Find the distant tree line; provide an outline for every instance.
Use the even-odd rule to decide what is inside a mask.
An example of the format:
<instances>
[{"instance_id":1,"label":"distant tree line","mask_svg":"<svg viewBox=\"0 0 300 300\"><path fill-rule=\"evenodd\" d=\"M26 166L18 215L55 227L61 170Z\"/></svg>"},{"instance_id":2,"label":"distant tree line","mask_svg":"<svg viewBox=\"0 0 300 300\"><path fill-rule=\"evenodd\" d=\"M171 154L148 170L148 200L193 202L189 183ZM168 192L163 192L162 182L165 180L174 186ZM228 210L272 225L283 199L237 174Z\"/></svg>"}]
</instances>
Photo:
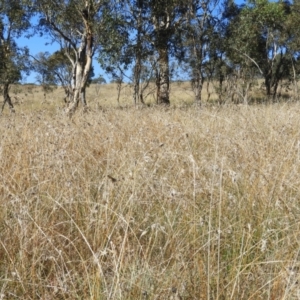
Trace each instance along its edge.
<instances>
[{"instance_id":1,"label":"distant tree line","mask_svg":"<svg viewBox=\"0 0 300 300\"><path fill-rule=\"evenodd\" d=\"M237 4L231 0L72 0L68 1L54 0L0 0L0 82L4 100L14 110L9 94L9 86L21 80L22 76L33 70L39 74L39 82L43 85L61 85L65 89L68 114L73 115L80 101L86 107L85 91L93 76L92 60L96 58L100 65L117 82L121 82L126 75L133 86L133 104L143 103L143 94L150 80L155 83L157 104L170 105L170 83L174 70L180 68L190 80L196 103L201 106L204 82L214 85L218 94L218 102L222 103L229 98L248 103L249 92L258 79L262 79L266 99L273 100L278 97L282 86L294 90L294 97L298 96L297 84L300 70L300 31L298 26L300 19L300 0L286 1L250 0L242 4ZM23 35L46 35L51 43L60 44L60 50L54 53L40 53L33 58L28 49L17 45L17 39Z\"/></svg>"}]
</instances>

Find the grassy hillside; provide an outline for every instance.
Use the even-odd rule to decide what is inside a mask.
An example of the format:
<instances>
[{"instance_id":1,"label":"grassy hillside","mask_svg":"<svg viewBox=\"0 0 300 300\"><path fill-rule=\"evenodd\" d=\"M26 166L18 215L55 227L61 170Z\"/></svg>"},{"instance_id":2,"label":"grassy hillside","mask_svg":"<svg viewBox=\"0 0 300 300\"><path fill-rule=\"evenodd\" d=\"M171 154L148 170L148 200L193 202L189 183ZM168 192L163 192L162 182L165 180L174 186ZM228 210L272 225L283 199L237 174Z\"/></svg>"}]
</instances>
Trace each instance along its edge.
<instances>
[{"instance_id":1,"label":"grassy hillside","mask_svg":"<svg viewBox=\"0 0 300 300\"><path fill-rule=\"evenodd\" d=\"M55 112L64 106L64 90L60 87L55 87L50 91L45 92L40 86L30 84L26 85L18 85L12 86L10 93L17 110L25 112L35 110L41 110L46 109L49 111ZM117 84L102 84L104 85L92 84L87 90L87 101L89 106L92 110L101 108L122 107L132 106L132 96L133 90L131 85L123 83L119 94ZM194 103L194 94L190 82L173 82L170 86L170 98L172 106L186 106ZM243 93L245 93L245 88L242 82L225 82L223 83L222 104L244 103ZM219 82L205 82L203 86L202 97L203 104L216 104L220 101L218 92L219 86ZM267 102L265 92L262 86L263 81L260 79L253 83L249 90L247 100L250 104ZM292 85L287 88L283 83L278 89L279 98L274 102L286 101L290 99L295 98ZM150 84L144 93L144 99L146 104L155 104L156 100L155 84Z\"/></svg>"},{"instance_id":2,"label":"grassy hillside","mask_svg":"<svg viewBox=\"0 0 300 300\"><path fill-rule=\"evenodd\" d=\"M17 110L25 112L35 110L41 110L46 109L51 111L55 111L64 106L64 90L60 87L55 87L50 91L46 92L39 86L29 84L27 85L16 85L11 88L11 98ZM87 101L90 108L96 110L100 107L104 108L132 106L132 87L128 84L122 84L118 103L118 89L117 84L106 84L100 85L92 84L87 90ZM189 82L180 82L178 83L172 83L170 95L172 105L179 106L192 104L194 100L194 96ZM150 85L144 93L144 99L147 104L154 104L156 101L155 85ZM216 100L217 96L212 85L211 85L208 90L211 94L209 99ZM207 100L207 90L206 85L203 91L203 98ZM2 100L0 97L0 104Z\"/></svg>"},{"instance_id":3,"label":"grassy hillside","mask_svg":"<svg viewBox=\"0 0 300 300\"><path fill-rule=\"evenodd\" d=\"M192 107L170 108L119 109L99 103L90 96L91 111L85 114L77 113L72 120L65 118L54 103L59 100L57 89L52 97L50 93L44 101L42 91L23 94L24 102L19 104L15 115L9 115L8 108L0 118L1 137L0 152L0 299L180 299L233 299L296 299L300 293L297 277L300 264L299 250L300 242L300 103L269 105L206 107L200 110ZM100 93L108 99L112 91L103 87Z\"/></svg>"}]
</instances>

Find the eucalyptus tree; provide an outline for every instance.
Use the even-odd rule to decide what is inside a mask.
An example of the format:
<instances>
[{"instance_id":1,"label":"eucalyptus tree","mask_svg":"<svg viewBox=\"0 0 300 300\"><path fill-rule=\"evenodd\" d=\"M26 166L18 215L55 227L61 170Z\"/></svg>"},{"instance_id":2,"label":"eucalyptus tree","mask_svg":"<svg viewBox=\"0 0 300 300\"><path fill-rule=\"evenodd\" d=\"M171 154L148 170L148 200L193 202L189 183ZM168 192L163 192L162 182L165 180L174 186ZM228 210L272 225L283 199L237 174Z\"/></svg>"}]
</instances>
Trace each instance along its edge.
<instances>
[{"instance_id":1,"label":"eucalyptus tree","mask_svg":"<svg viewBox=\"0 0 300 300\"><path fill-rule=\"evenodd\" d=\"M214 45L212 44L217 41L215 38L219 28L218 24L218 20L216 16L216 10L220 1L218 0L210 1L212 0L191 0L189 3L188 21L185 25L185 46L187 54L185 56L185 60L188 66L189 74L190 72L192 86L195 98L195 103L201 106L201 94L205 77L209 77L209 74L205 74L207 70L206 65L209 60L213 61L215 54L211 51ZM218 34L218 43L220 43L219 36Z\"/></svg>"},{"instance_id":2,"label":"eucalyptus tree","mask_svg":"<svg viewBox=\"0 0 300 300\"><path fill-rule=\"evenodd\" d=\"M59 0L37 0L33 1L40 16L39 26L43 32L49 35L53 42L59 43L66 57L72 65L72 99L66 111L68 115L72 115L75 111L79 103L80 99L84 108L87 106L85 94L87 83L92 66L92 62L95 52L100 44L101 37L99 34L104 27L104 21L106 17L110 15L110 3L113 1L103 0L67 0L63 1Z\"/></svg>"},{"instance_id":3,"label":"eucalyptus tree","mask_svg":"<svg viewBox=\"0 0 300 300\"><path fill-rule=\"evenodd\" d=\"M124 77L128 76L127 70L133 68L131 79L133 83L134 90L133 95L133 103L143 102L143 92L149 78L155 73L156 75L156 86L157 102L160 104L169 104L170 75L170 56L179 57L182 52L181 43L182 23L187 20L188 2L181 0L122 0L118 2L117 8L111 16L112 21L107 23L106 29L111 33L107 37L107 42L102 48L98 60L103 68L112 75L115 80L120 76Z\"/></svg>"},{"instance_id":4,"label":"eucalyptus tree","mask_svg":"<svg viewBox=\"0 0 300 300\"><path fill-rule=\"evenodd\" d=\"M144 103L143 96L144 89L142 85L143 84L142 80L147 78L143 78L143 69L145 69L145 65L144 63L146 59L149 61L149 57L152 53L147 42L148 34L147 28L149 23L145 22L147 18L147 1L139 0L125 0L126 6L126 16L129 21L129 27L132 33L131 35L132 37L128 49L128 55L132 54L133 58L132 78L133 84L133 103L137 105L137 102Z\"/></svg>"},{"instance_id":5,"label":"eucalyptus tree","mask_svg":"<svg viewBox=\"0 0 300 300\"><path fill-rule=\"evenodd\" d=\"M128 27L131 33L129 43L127 47L127 55L132 56L132 61L133 65L132 69L133 95L133 101L135 105L138 102L144 103L144 98L148 96L144 94L155 76L157 102L168 104L169 102L168 96L163 98L161 91L166 83L169 85L169 79L170 75L169 68L169 58L172 42L174 45L174 37L176 33L175 23L171 24L163 24L164 20L158 14L157 10L161 8L165 13L170 15L172 9L175 9L175 1L166 3L166 8L160 7L161 3L159 1L145 0L126 0L126 19L129 20ZM164 45L160 41L163 29L167 32L166 27L174 26L165 38L170 40L164 41L168 44ZM163 47L167 47L164 56L165 64L162 63L163 59L162 50L158 50ZM165 76L161 76L166 69ZM169 7L172 3L173 7ZM164 25L166 28L162 29Z\"/></svg>"},{"instance_id":6,"label":"eucalyptus tree","mask_svg":"<svg viewBox=\"0 0 300 300\"><path fill-rule=\"evenodd\" d=\"M19 81L22 79L22 73L28 73L30 69L28 49L26 48L19 47L16 40L25 32L27 31L30 25L30 20L32 13L29 5L31 1L19 0L0 0L0 83L2 86L2 92L4 100L2 112L6 103L8 103L11 111L14 112L14 107L9 94L10 85Z\"/></svg>"},{"instance_id":7,"label":"eucalyptus tree","mask_svg":"<svg viewBox=\"0 0 300 300\"><path fill-rule=\"evenodd\" d=\"M70 98L72 95L72 66L68 59L67 61L63 50L59 50L50 55L48 52L41 52L36 55L33 59L33 66L34 70L37 74L37 80L40 85L46 90L54 86L60 85L64 89L66 97L64 101L69 102Z\"/></svg>"},{"instance_id":8,"label":"eucalyptus tree","mask_svg":"<svg viewBox=\"0 0 300 300\"><path fill-rule=\"evenodd\" d=\"M151 74L153 70L153 40L152 27L150 17L150 11L149 0L121 0L115 7L114 14L112 14L104 32L107 41L99 53L98 60L103 69L110 75L115 82L121 82L125 79L133 84L133 103L135 106L138 102L143 103L144 94L145 88L150 81L146 74Z\"/></svg>"},{"instance_id":9,"label":"eucalyptus tree","mask_svg":"<svg viewBox=\"0 0 300 300\"><path fill-rule=\"evenodd\" d=\"M113 19L108 25L106 30L109 30L110 35L107 39L108 43L101 49L98 60L103 68L116 80L127 77L133 84L133 100L134 104L143 101L143 82L147 73L151 74L155 72L157 75L156 86L158 103L169 104L169 83L170 79L169 62L169 58L176 33L177 26L180 25L179 19L183 14L179 11L179 7L183 5L181 0L123 0L118 2L118 6L111 18ZM129 69L132 69L132 75L128 77Z\"/></svg>"},{"instance_id":10,"label":"eucalyptus tree","mask_svg":"<svg viewBox=\"0 0 300 300\"><path fill-rule=\"evenodd\" d=\"M298 26L295 26L295 24L299 24L300 20L300 1L298 0L294 0L293 3L288 6L288 8L290 12L288 19L287 19L285 24L286 28L286 31L288 35L287 42L286 46L287 44L288 51L290 51L293 56L299 56L300 54L300 31Z\"/></svg>"},{"instance_id":11,"label":"eucalyptus tree","mask_svg":"<svg viewBox=\"0 0 300 300\"><path fill-rule=\"evenodd\" d=\"M73 95L72 82L73 73L72 70L73 68L71 63L65 54L65 49L61 49L51 54L47 52L41 52L36 55L36 57L33 57L33 61L32 63L33 69L37 74L37 80L46 91L50 89L53 86L60 86L64 89L65 93L65 97L64 99L66 104L71 103ZM93 67L92 65L89 75L87 83L87 87L93 78L94 74ZM72 57L75 60L74 54Z\"/></svg>"},{"instance_id":12,"label":"eucalyptus tree","mask_svg":"<svg viewBox=\"0 0 300 300\"><path fill-rule=\"evenodd\" d=\"M183 23L187 20L187 16L189 5L188 1L180 0L150 0L148 4L149 10L149 20L152 27L152 31L150 35L153 46L157 56L157 77L156 81L157 91L157 100L158 104L170 104L169 94L170 88L170 55L179 55L179 59L182 55L182 42L181 38L182 34L181 30L183 27Z\"/></svg>"},{"instance_id":13,"label":"eucalyptus tree","mask_svg":"<svg viewBox=\"0 0 300 300\"><path fill-rule=\"evenodd\" d=\"M285 25L289 15L290 11L288 2L270 2L267 0L259 0L257 1L249 1L246 6L242 7L239 14L232 21L228 28L229 41L228 46L227 56L234 61L249 64L255 67L264 80L267 97L271 96L276 97L278 84L285 72L281 72L282 66L285 62L284 54L286 49L286 44Z\"/></svg>"},{"instance_id":14,"label":"eucalyptus tree","mask_svg":"<svg viewBox=\"0 0 300 300\"><path fill-rule=\"evenodd\" d=\"M213 37L216 37L209 50L210 61L209 66L212 64L215 68L213 73L217 83L216 90L219 97L219 105L230 99L235 102L239 102L241 97L244 103L248 103L248 98L250 89L253 84L253 78L257 73L256 66L248 59L247 59L238 52L235 47L235 41L240 37L237 37L235 31L239 26L239 18L244 7L244 5L238 5L232 0L225 0L222 4L222 14L219 20L219 29Z\"/></svg>"},{"instance_id":15,"label":"eucalyptus tree","mask_svg":"<svg viewBox=\"0 0 300 300\"><path fill-rule=\"evenodd\" d=\"M300 33L299 26L295 26L295 24L299 24L300 20L300 0L294 0L292 4L289 6L290 12L289 16L285 23L286 35L287 35L286 40L287 40L286 45L286 59L287 57L291 67L290 73L291 73L290 77L291 77L294 83L294 94L295 98L299 99L298 84L298 75L300 72Z\"/></svg>"},{"instance_id":16,"label":"eucalyptus tree","mask_svg":"<svg viewBox=\"0 0 300 300\"><path fill-rule=\"evenodd\" d=\"M107 74L111 76L114 82L123 82L123 78L129 77L126 73L133 60L133 55L131 41L129 37L131 32L131 20L128 19L128 13L125 12L126 5L125 1L117 1L113 5L113 9L105 19L105 26L98 28L98 33L101 37L103 42L100 51L98 51L97 56L98 61Z\"/></svg>"}]
</instances>

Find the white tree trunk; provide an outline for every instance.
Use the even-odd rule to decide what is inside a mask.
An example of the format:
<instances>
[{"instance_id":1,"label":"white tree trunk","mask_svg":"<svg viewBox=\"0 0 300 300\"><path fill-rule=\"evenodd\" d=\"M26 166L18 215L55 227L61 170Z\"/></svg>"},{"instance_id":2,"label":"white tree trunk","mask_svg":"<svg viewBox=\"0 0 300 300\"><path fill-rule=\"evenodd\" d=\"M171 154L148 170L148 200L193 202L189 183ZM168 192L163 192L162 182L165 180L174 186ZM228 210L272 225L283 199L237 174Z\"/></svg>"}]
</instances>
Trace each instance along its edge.
<instances>
[{"instance_id":1,"label":"white tree trunk","mask_svg":"<svg viewBox=\"0 0 300 300\"><path fill-rule=\"evenodd\" d=\"M87 34L82 37L81 44L76 54L77 56L75 65L76 75L74 87L73 98L69 106L66 111L69 116L73 115L77 108L80 100L85 110L87 106L86 99L86 87L92 65L92 46L93 48L92 40L92 36L89 30Z\"/></svg>"}]
</instances>

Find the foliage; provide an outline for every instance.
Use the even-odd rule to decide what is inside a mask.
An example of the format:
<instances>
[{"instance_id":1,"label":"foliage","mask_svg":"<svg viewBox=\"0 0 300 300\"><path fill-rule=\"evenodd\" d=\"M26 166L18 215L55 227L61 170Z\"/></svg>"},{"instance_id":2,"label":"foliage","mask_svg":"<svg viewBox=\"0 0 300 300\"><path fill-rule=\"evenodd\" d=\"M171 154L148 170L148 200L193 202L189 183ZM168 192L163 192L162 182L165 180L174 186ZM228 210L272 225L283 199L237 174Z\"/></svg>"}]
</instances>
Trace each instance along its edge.
<instances>
[{"instance_id":1,"label":"foliage","mask_svg":"<svg viewBox=\"0 0 300 300\"><path fill-rule=\"evenodd\" d=\"M94 84L105 84L106 82L105 78L101 75L99 75L99 76L91 80L91 83Z\"/></svg>"},{"instance_id":2,"label":"foliage","mask_svg":"<svg viewBox=\"0 0 300 300\"><path fill-rule=\"evenodd\" d=\"M288 19L290 12L290 4L281 2L270 2L266 0L261 0L257 1L251 1L241 8L231 20L227 28L227 55L234 64L245 70L248 69L250 73L252 68L256 68L257 72L264 77L267 95L275 97L277 92L277 88L279 81L283 79L286 72L280 72L281 66L287 62L284 56L286 49L286 31L285 24Z\"/></svg>"},{"instance_id":3,"label":"foliage","mask_svg":"<svg viewBox=\"0 0 300 300\"><path fill-rule=\"evenodd\" d=\"M72 65L70 61L66 55L64 49L62 49L57 51L50 55L48 52L42 53L37 54L33 60L33 64L34 70L38 73L37 80L41 85L57 85L65 87L70 87L71 89L72 83L72 75L73 77L72 69ZM94 75L93 67L91 67L90 74L88 79L87 86L92 82L92 78Z\"/></svg>"},{"instance_id":4,"label":"foliage","mask_svg":"<svg viewBox=\"0 0 300 300\"><path fill-rule=\"evenodd\" d=\"M42 85L46 84L55 85L63 85L63 86L71 84L72 74L72 68L70 62L66 58L62 51L57 51L51 55L47 52L43 53L41 52L37 54L33 62L34 69L38 74L37 81Z\"/></svg>"},{"instance_id":5,"label":"foliage","mask_svg":"<svg viewBox=\"0 0 300 300\"><path fill-rule=\"evenodd\" d=\"M26 32L30 25L31 9L29 5L29 1L23 0L14 0L10 1L2 0L0 2L0 84L2 84L2 92L4 100L2 107L2 113L6 103L9 105L11 112L14 112L14 107L9 94L10 85L21 80L23 73L28 74L30 68L29 57L29 53L26 47L21 48L17 45L16 40L22 33Z\"/></svg>"},{"instance_id":6,"label":"foliage","mask_svg":"<svg viewBox=\"0 0 300 300\"><path fill-rule=\"evenodd\" d=\"M0 58L1 56L0 65L0 82L9 84L20 81L22 77L22 72L28 73L30 69L28 54L29 53L27 48L20 48L17 44L16 40L25 32L27 31L30 25L31 10L28 1L16 0L9 1L7 0L0 0Z\"/></svg>"},{"instance_id":7,"label":"foliage","mask_svg":"<svg viewBox=\"0 0 300 300\"><path fill-rule=\"evenodd\" d=\"M87 106L85 93L92 71L92 61L96 50L100 45L100 37L98 28L103 26L109 1L103 0L98 1L94 0L86 1L81 0L67 1L53 1L37 0L33 3L40 15L38 29L46 33L54 41L60 44L61 48L65 55L65 60L68 60L72 67L72 89L69 94L70 98L69 104L67 110L67 115L72 115L78 106L79 100L81 100L84 110Z\"/></svg>"}]
</instances>

